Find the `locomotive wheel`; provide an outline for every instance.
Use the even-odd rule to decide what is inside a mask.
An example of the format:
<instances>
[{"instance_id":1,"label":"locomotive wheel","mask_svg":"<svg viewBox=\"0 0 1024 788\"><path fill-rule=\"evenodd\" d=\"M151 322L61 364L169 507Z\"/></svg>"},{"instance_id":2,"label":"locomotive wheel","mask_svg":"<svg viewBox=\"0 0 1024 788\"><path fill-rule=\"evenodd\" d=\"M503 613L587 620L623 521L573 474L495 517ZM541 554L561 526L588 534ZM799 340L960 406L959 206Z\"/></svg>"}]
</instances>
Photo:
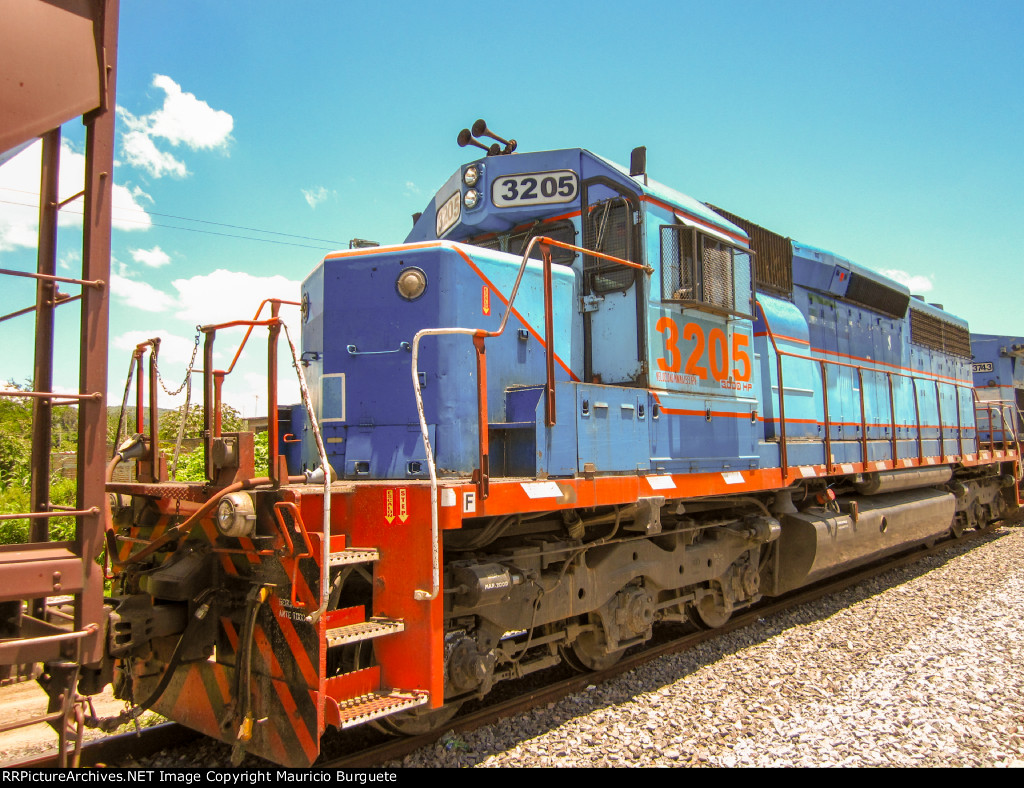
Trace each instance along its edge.
<instances>
[{"instance_id":1,"label":"locomotive wheel","mask_svg":"<svg viewBox=\"0 0 1024 788\"><path fill-rule=\"evenodd\" d=\"M724 600L718 592L704 595L699 601L688 608L688 614L691 621L700 628L707 629L715 629L725 625L733 613L731 607L726 607Z\"/></svg>"},{"instance_id":2,"label":"locomotive wheel","mask_svg":"<svg viewBox=\"0 0 1024 788\"><path fill-rule=\"evenodd\" d=\"M447 704L437 709L430 709L422 710L416 709L392 715L376 721L378 728L386 732L406 736L414 736L426 734L437 730L446 725L457 713L462 706L462 702L456 702Z\"/></svg>"},{"instance_id":3,"label":"locomotive wheel","mask_svg":"<svg viewBox=\"0 0 1024 788\"><path fill-rule=\"evenodd\" d=\"M625 648L609 653L605 652L603 644L603 638L599 638L597 633L593 631L582 633L570 646L559 649L565 661L574 669L581 673L604 670L616 664L625 652Z\"/></svg>"}]
</instances>

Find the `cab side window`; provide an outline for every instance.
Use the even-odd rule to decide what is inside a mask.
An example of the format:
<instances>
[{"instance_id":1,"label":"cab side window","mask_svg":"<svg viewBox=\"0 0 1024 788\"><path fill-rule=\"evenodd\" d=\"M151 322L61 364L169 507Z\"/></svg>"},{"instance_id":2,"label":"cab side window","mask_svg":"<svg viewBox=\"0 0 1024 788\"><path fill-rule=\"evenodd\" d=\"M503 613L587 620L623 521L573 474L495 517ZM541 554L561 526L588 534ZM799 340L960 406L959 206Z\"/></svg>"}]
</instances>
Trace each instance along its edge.
<instances>
[{"instance_id":1,"label":"cab side window","mask_svg":"<svg viewBox=\"0 0 1024 788\"><path fill-rule=\"evenodd\" d=\"M754 294L752 260L751 252L682 224L661 226L662 301L677 302L689 307L718 313L752 317Z\"/></svg>"}]
</instances>

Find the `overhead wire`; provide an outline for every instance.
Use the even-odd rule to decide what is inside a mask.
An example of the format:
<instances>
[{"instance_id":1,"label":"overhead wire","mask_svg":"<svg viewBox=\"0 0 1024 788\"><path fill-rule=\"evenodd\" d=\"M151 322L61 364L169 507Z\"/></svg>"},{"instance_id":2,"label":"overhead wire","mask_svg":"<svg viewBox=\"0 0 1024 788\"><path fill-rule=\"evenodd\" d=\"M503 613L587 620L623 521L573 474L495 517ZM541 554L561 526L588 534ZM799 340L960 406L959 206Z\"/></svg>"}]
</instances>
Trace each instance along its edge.
<instances>
[{"instance_id":1,"label":"overhead wire","mask_svg":"<svg viewBox=\"0 0 1024 788\"><path fill-rule=\"evenodd\" d=\"M119 222L186 231L224 237L305 248L332 250L346 246L347 242L338 241L282 232L187 217L134 208L120 206L113 209L114 218ZM273 239L219 232L197 228L163 224L157 222L137 220L117 215L123 211L132 211L149 215L234 229L251 232L317 242L332 245L329 247L317 246ZM5 204L37 209L39 205L10 200L0 199L0 204ZM30 195L38 197L38 193L1 186L0 190ZM61 212L71 215L82 216L83 212L63 208Z\"/></svg>"}]
</instances>

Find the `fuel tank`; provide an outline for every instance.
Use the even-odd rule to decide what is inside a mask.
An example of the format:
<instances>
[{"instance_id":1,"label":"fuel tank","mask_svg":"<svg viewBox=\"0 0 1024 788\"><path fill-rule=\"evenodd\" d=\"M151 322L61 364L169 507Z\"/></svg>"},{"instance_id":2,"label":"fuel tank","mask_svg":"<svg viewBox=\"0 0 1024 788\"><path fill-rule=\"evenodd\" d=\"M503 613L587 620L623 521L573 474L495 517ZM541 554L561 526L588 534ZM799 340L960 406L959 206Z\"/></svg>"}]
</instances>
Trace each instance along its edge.
<instances>
[{"instance_id":1,"label":"fuel tank","mask_svg":"<svg viewBox=\"0 0 1024 788\"><path fill-rule=\"evenodd\" d=\"M854 499L839 499L839 512L817 507L780 517L782 530L771 575L767 580L767 594L778 595L928 540L942 536L950 531L955 512L955 497L950 493L929 489L918 489Z\"/></svg>"}]
</instances>

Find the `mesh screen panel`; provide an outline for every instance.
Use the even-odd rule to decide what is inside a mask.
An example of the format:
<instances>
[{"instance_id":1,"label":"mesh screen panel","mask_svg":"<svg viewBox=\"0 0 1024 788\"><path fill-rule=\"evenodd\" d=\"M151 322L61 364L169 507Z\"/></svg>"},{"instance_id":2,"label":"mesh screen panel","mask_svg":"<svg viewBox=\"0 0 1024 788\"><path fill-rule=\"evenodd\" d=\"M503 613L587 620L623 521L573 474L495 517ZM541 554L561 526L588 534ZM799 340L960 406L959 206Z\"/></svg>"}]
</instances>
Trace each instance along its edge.
<instances>
[{"instance_id":1,"label":"mesh screen panel","mask_svg":"<svg viewBox=\"0 0 1024 788\"><path fill-rule=\"evenodd\" d=\"M703 302L730 310L734 308L733 271L731 249L716 241L704 239L702 251L702 262Z\"/></svg>"},{"instance_id":2,"label":"mesh screen panel","mask_svg":"<svg viewBox=\"0 0 1024 788\"><path fill-rule=\"evenodd\" d=\"M624 199L614 198L591 206L584 221L584 247L629 261L629 223L632 211ZM603 293L627 289L635 279L634 269L594 257L587 256L584 265L593 292Z\"/></svg>"},{"instance_id":3,"label":"mesh screen panel","mask_svg":"<svg viewBox=\"0 0 1024 788\"><path fill-rule=\"evenodd\" d=\"M754 310L753 297L752 266L751 255L740 250L734 250L734 265L733 269L734 283L733 309L739 313L753 314Z\"/></svg>"},{"instance_id":4,"label":"mesh screen panel","mask_svg":"<svg viewBox=\"0 0 1024 788\"><path fill-rule=\"evenodd\" d=\"M662 298L677 300L696 300L697 296L692 260L692 233L688 231L680 231L677 227L661 227L662 283Z\"/></svg>"},{"instance_id":5,"label":"mesh screen panel","mask_svg":"<svg viewBox=\"0 0 1024 788\"><path fill-rule=\"evenodd\" d=\"M700 246L699 267L693 259L694 230L677 225L661 227L662 298L666 300L693 301L727 312L751 316L753 309L753 266L751 253L702 234L698 234Z\"/></svg>"}]
</instances>

